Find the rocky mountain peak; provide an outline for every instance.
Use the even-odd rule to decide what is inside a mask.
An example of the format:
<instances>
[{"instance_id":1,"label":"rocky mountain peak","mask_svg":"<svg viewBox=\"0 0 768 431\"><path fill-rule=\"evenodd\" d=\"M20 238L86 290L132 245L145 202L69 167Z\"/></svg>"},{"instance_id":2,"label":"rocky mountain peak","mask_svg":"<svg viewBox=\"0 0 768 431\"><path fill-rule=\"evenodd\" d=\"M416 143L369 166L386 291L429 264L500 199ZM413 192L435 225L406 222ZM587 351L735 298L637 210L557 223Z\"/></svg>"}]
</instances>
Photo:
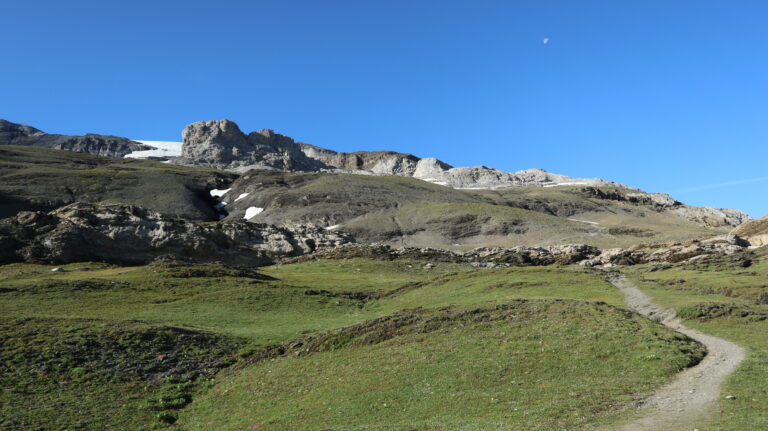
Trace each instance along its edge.
<instances>
[{"instance_id":1,"label":"rocky mountain peak","mask_svg":"<svg viewBox=\"0 0 768 431\"><path fill-rule=\"evenodd\" d=\"M299 145L292 138L276 133L270 129L264 129L245 135L236 124L229 119L214 121L207 121L192 123L185 128L182 134L183 139L181 157L173 160L177 164L198 165L241 172L250 169L262 169L288 171L316 171L326 166L321 163L306 156Z\"/></svg>"},{"instance_id":2,"label":"rocky mountain peak","mask_svg":"<svg viewBox=\"0 0 768 431\"><path fill-rule=\"evenodd\" d=\"M198 122L188 125L182 132L183 141L182 152L182 157L192 159L204 164L227 164L247 154L250 149L247 139L236 123L230 120L224 119L223 120Z\"/></svg>"}]
</instances>

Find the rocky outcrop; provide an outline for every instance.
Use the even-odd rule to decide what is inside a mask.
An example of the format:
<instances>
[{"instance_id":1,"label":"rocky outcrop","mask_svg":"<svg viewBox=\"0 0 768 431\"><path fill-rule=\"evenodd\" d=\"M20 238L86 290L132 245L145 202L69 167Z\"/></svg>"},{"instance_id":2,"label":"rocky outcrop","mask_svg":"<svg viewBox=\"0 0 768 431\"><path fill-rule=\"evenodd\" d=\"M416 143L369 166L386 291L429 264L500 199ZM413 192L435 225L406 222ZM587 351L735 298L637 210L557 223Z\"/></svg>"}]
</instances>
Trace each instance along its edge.
<instances>
[{"instance_id":1,"label":"rocky outcrop","mask_svg":"<svg viewBox=\"0 0 768 431\"><path fill-rule=\"evenodd\" d=\"M658 212L666 212L706 227L716 228L738 226L752 219L749 215L739 210L710 207L695 207L686 205L672 198L666 193L646 193L638 190L632 191L620 188L605 189L594 187L584 187L581 191L583 195L591 197L635 204L645 206Z\"/></svg>"},{"instance_id":2,"label":"rocky outcrop","mask_svg":"<svg viewBox=\"0 0 768 431\"><path fill-rule=\"evenodd\" d=\"M694 240L682 242L647 244L643 244L624 249L611 249L603 250L599 255L583 261L579 264L587 267L602 265L630 265L652 263L673 263L688 262L705 259L712 257L729 256L746 251L749 244L740 237L732 234L719 236L703 240Z\"/></svg>"},{"instance_id":3,"label":"rocky outcrop","mask_svg":"<svg viewBox=\"0 0 768 431\"><path fill-rule=\"evenodd\" d=\"M742 237L749 242L750 246L757 247L768 246L768 215L760 219L751 221L750 221L736 228L732 233Z\"/></svg>"},{"instance_id":4,"label":"rocky outcrop","mask_svg":"<svg viewBox=\"0 0 768 431\"><path fill-rule=\"evenodd\" d=\"M33 146L86 153L109 157L122 157L135 151L150 150L152 147L125 138L107 135L87 134L83 136L76 136L52 134L47 134L33 127L9 122L5 120L0 120L0 145L10 145Z\"/></svg>"},{"instance_id":5,"label":"rocky outcrop","mask_svg":"<svg viewBox=\"0 0 768 431\"><path fill-rule=\"evenodd\" d=\"M181 256L199 262L217 261L237 265L258 265L270 263L279 257L294 256L340 245L352 241L347 234L327 231L310 226L278 227L272 225L241 222L211 223L197 223L167 217L140 207L125 205L95 205L84 203L75 203L51 212L21 212L15 217L0 221L0 241L3 251L0 255L0 263L18 261L52 263L56 264L83 261L103 261L124 264L146 264L161 256Z\"/></svg>"},{"instance_id":6,"label":"rocky outcrop","mask_svg":"<svg viewBox=\"0 0 768 431\"><path fill-rule=\"evenodd\" d=\"M479 267L512 266L539 266L557 264L565 265L574 264L600 255L600 250L595 247L581 244L546 247L478 248L462 253L436 248L416 248L412 247L394 248L388 245L378 244L347 244L298 258L300 260L320 258L350 258L361 257L391 260L398 259L420 260L435 263L443 262L458 263L469 263Z\"/></svg>"},{"instance_id":7,"label":"rocky outcrop","mask_svg":"<svg viewBox=\"0 0 768 431\"><path fill-rule=\"evenodd\" d=\"M477 267L522 266L570 265L575 264L586 267L646 264L650 263L667 264L698 261L726 256L733 256L748 251L746 242L736 235L724 235L708 239L674 243L645 244L625 249L618 248L601 250L593 246L581 244L562 245L549 247L478 248L462 253L433 248L395 248L381 244L347 244L298 258L300 260L320 258L348 258L361 257L391 260L402 258L414 260L421 260L432 264L444 262L457 263L469 263Z\"/></svg>"},{"instance_id":8,"label":"rocky outcrop","mask_svg":"<svg viewBox=\"0 0 768 431\"><path fill-rule=\"evenodd\" d=\"M361 151L348 153L338 152L304 143L300 143L303 153L309 157L320 161L330 167L346 171L359 171L383 175L406 176L413 176L420 161L418 157L408 154L389 151Z\"/></svg>"},{"instance_id":9,"label":"rocky outcrop","mask_svg":"<svg viewBox=\"0 0 768 431\"><path fill-rule=\"evenodd\" d=\"M624 185L601 179L577 179L562 175L549 173L541 169L532 169L513 172L508 172L484 166L452 168L435 159L424 159L428 161L423 168L418 168L414 177L433 183L461 189L496 189L510 187L519 187L532 186L545 187L579 185L619 187L628 188Z\"/></svg>"},{"instance_id":10,"label":"rocky outcrop","mask_svg":"<svg viewBox=\"0 0 768 431\"><path fill-rule=\"evenodd\" d=\"M183 140L181 157L173 159L173 163L211 167L238 172L243 172L250 169L263 169L283 171L318 171L328 167L320 161L307 157L302 150L300 145L291 138L275 133L271 130L265 129L245 135L234 122L225 119L217 121L208 121L192 123L185 128L182 134Z\"/></svg>"},{"instance_id":11,"label":"rocky outcrop","mask_svg":"<svg viewBox=\"0 0 768 431\"><path fill-rule=\"evenodd\" d=\"M537 266L557 264L564 265L574 264L584 260L589 259L600 254L600 250L596 247L582 244L574 244L545 247L525 247L503 248L478 248L463 254L465 260L472 263L497 265L502 264L508 264L516 266Z\"/></svg>"},{"instance_id":12,"label":"rocky outcrop","mask_svg":"<svg viewBox=\"0 0 768 431\"><path fill-rule=\"evenodd\" d=\"M736 209L729 209L710 207L695 207L684 205L669 209L668 211L684 219L709 227L729 227L738 226L752 219L748 214Z\"/></svg>"}]
</instances>

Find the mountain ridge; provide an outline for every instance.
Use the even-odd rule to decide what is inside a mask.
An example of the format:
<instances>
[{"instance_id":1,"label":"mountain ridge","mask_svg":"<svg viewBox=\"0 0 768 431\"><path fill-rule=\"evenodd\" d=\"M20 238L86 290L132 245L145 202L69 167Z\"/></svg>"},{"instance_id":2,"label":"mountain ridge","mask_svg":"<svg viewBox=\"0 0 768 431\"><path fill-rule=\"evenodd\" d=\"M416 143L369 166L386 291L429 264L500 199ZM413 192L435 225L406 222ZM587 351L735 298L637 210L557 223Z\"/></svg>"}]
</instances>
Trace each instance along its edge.
<instances>
[{"instance_id":1,"label":"mountain ridge","mask_svg":"<svg viewBox=\"0 0 768 431\"><path fill-rule=\"evenodd\" d=\"M151 147L129 139L110 135L88 134L80 136L53 134L49 134L30 126L10 122L6 120L0 119L0 145L10 145L33 146L87 153L110 157L123 157L132 152L151 149Z\"/></svg>"},{"instance_id":2,"label":"mountain ridge","mask_svg":"<svg viewBox=\"0 0 768 431\"><path fill-rule=\"evenodd\" d=\"M313 172L334 171L363 174L401 176L412 177L448 187L470 189L489 189L533 185L539 186L576 185L596 185L630 187L615 182L597 178L579 179L547 172L542 169L531 169L514 172L507 172L482 165L470 167L456 167L432 157L421 158L412 154L389 151L358 151L346 153L296 141L292 138L276 133L269 128L246 134L232 120L223 120L196 122L189 125L183 131L182 155L170 162L188 165L199 165L238 172L254 169Z\"/></svg>"},{"instance_id":3,"label":"mountain ridge","mask_svg":"<svg viewBox=\"0 0 768 431\"><path fill-rule=\"evenodd\" d=\"M47 134L33 127L0 120L0 145L17 144L29 146L41 146L113 157L146 158L185 166L210 168L233 172L239 175L251 170L263 170L300 173L333 173L414 178L426 182L459 190L500 191L529 187L547 188L572 186L592 188L595 193L604 193L600 188L608 188L619 200L643 202L704 226L736 226L752 218L739 210L710 207L689 207L663 193L647 193L624 184L597 178L581 179L548 172L542 169L530 169L513 172L507 172L483 165L470 167L456 167L432 157L421 158L412 154L392 151L367 151L341 152L301 142L267 128L245 134L234 121L224 119L191 123L182 132L183 141L177 152L172 142L157 142L154 148L151 141L138 142L123 138L100 135L87 135L80 137ZM611 190L625 190L617 194ZM69 141L72 145L61 145Z\"/></svg>"}]
</instances>

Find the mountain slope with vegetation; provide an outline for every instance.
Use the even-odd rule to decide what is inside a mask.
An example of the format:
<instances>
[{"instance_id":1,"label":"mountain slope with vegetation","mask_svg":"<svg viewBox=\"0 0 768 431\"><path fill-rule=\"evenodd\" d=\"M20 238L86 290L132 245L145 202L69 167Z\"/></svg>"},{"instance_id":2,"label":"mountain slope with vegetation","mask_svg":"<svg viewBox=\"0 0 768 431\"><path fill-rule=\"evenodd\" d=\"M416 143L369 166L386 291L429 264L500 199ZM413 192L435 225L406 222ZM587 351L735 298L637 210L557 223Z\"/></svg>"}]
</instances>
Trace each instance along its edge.
<instances>
[{"instance_id":1,"label":"mountain slope with vegetation","mask_svg":"<svg viewBox=\"0 0 768 431\"><path fill-rule=\"evenodd\" d=\"M626 193L641 196L649 195L638 191L578 186L509 188L490 191L459 190L437 185L411 178L330 173L293 173L262 171L250 171L233 182L220 200L225 203L226 219L244 219L249 208L259 208L258 214L246 218L251 221L273 223L311 223L320 226L348 231L361 242L375 241L407 246L454 247L537 245L550 245L566 243L583 243L605 247L626 246L643 242L675 240L712 236L727 232L733 222L725 217L712 217L709 225L684 218L674 211L699 211L679 203L666 205L654 204L651 199L627 198Z\"/></svg>"},{"instance_id":2,"label":"mountain slope with vegetation","mask_svg":"<svg viewBox=\"0 0 768 431\"><path fill-rule=\"evenodd\" d=\"M0 218L15 216L19 211L49 211L74 202L99 202L122 203L138 205L169 215L195 220L216 220L217 216L209 190L234 179L234 174L199 168L189 168L141 160L100 157L88 154L43 148L12 146L0 146Z\"/></svg>"}]
</instances>

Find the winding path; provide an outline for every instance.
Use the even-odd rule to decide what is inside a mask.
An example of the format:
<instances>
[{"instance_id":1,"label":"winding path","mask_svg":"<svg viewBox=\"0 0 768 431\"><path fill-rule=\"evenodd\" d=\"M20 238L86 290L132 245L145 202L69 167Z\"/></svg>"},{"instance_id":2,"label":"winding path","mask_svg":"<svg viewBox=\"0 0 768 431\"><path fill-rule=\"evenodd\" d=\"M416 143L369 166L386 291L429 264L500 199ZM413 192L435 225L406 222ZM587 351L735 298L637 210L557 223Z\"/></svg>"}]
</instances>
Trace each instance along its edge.
<instances>
[{"instance_id":1,"label":"winding path","mask_svg":"<svg viewBox=\"0 0 768 431\"><path fill-rule=\"evenodd\" d=\"M693 430L699 428L720 395L722 383L738 366L745 357L745 350L738 345L729 341L702 333L684 326L671 310L665 310L652 302L648 296L622 275L609 281L622 291L629 306L637 312L650 318L659 320L665 325L698 341L706 346L708 354L699 364L681 372L674 381L663 387L643 401L640 407L641 416L630 423L616 428L617 431Z\"/></svg>"}]
</instances>

